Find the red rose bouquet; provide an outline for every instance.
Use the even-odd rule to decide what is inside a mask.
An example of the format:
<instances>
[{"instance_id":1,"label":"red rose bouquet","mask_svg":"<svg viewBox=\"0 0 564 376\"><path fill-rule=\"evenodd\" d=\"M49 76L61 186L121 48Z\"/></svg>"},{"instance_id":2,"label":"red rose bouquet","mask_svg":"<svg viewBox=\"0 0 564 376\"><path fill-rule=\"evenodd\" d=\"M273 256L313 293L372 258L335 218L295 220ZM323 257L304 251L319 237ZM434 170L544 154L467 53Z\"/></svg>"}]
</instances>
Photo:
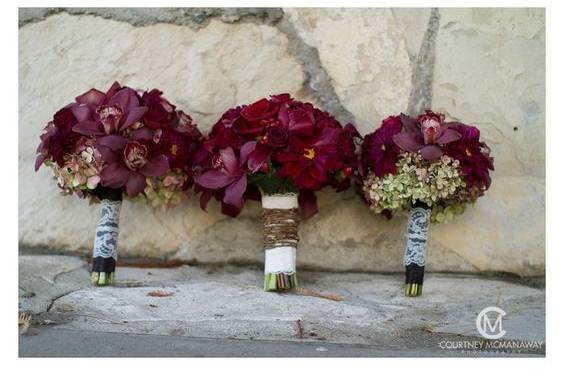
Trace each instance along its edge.
<instances>
[{"instance_id":1,"label":"red rose bouquet","mask_svg":"<svg viewBox=\"0 0 564 376\"><path fill-rule=\"evenodd\" d=\"M201 205L204 210L212 196L221 202L223 214L238 216L247 199L261 199L263 207L265 258L265 290L270 291L292 288L297 285L295 266L299 212L307 219L318 211L314 192L330 185L341 191L350 186L350 177L356 165L355 138L360 136L351 123L344 127L331 115L316 108L312 104L300 102L285 94L262 99L250 105L237 107L227 111L214 126L198 155L196 164L195 191L201 193Z\"/></svg>"},{"instance_id":2,"label":"red rose bouquet","mask_svg":"<svg viewBox=\"0 0 564 376\"><path fill-rule=\"evenodd\" d=\"M494 169L489 147L480 138L480 132L476 127L457 122L445 122L444 115L428 111L415 119L403 114L386 118L378 129L364 138L361 161L359 170L362 181L362 192L371 209L389 218L395 212L409 212L407 242L404 260L406 268L406 296L419 296L422 292L428 228L430 221L444 222L463 212L468 204L474 203L489 187L491 183L489 172Z\"/></svg>"},{"instance_id":3,"label":"red rose bouquet","mask_svg":"<svg viewBox=\"0 0 564 376\"><path fill-rule=\"evenodd\" d=\"M97 285L112 284L117 256L118 223L122 197L144 201L156 207L166 208L176 205L185 197L187 188L192 185L192 159L201 146L202 136L190 116L178 110L162 96L162 92L156 89L144 92L125 87L116 82L105 93L95 89L91 89L57 112L42 133L35 166L36 171L42 164L50 167L64 194L72 194L101 203L101 215L95 237L93 257L92 282Z\"/></svg>"}]
</instances>

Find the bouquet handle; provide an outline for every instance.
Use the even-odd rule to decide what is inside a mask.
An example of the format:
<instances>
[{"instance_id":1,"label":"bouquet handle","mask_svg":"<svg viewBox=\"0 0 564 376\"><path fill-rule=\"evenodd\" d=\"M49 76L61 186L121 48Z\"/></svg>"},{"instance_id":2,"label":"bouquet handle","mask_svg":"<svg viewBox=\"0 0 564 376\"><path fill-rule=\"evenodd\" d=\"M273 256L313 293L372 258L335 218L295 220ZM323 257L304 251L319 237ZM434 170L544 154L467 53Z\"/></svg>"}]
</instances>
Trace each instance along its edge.
<instances>
[{"instance_id":1,"label":"bouquet handle","mask_svg":"<svg viewBox=\"0 0 564 376\"><path fill-rule=\"evenodd\" d=\"M404 257L405 275L405 296L412 297L420 296L422 292L426 254L427 248L428 233L431 211L428 205L418 201L412 205L409 214L407 233L407 239Z\"/></svg>"},{"instance_id":2,"label":"bouquet handle","mask_svg":"<svg viewBox=\"0 0 564 376\"><path fill-rule=\"evenodd\" d=\"M299 240L298 233L298 228L300 216L298 206L297 194L288 194L286 195L263 195L262 199L263 213L262 211L263 229L263 237L265 256L265 272L264 291L276 291L292 289L298 286L298 282L296 272L296 259L297 245Z\"/></svg>"},{"instance_id":3,"label":"bouquet handle","mask_svg":"<svg viewBox=\"0 0 564 376\"><path fill-rule=\"evenodd\" d=\"M122 201L118 200L103 199L101 202L100 217L96 230L93 250L92 265L91 281L93 285L102 286L113 284L114 280L117 257L117 248L119 232L119 219Z\"/></svg>"}]
</instances>

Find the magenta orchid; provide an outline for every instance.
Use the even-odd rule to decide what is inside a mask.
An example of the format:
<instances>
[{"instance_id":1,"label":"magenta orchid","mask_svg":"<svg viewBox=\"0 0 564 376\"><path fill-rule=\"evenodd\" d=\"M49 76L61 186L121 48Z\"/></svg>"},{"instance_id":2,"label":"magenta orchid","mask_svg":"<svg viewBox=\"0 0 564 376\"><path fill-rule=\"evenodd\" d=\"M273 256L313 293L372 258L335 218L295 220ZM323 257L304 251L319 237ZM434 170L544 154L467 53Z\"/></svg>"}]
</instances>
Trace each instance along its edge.
<instances>
[{"instance_id":1,"label":"magenta orchid","mask_svg":"<svg viewBox=\"0 0 564 376\"><path fill-rule=\"evenodd\" d=\"M241 149L240 157L236 156L233 148L229 147L219 150L219 154L215 156L212 162L214 169L209 170L195 178L195 182L205 188L213 190L224 189L223 203L239 208L243 206L244 202L243 196L247 188L247 171L245 166L251 149L255 146L252 142L247 142Z\"/></svg>"},{"instance_id":2,"label":"magenta orchid","mask_svg":"<svg viewBox=\"0 0 564 376\"><path fill-rule=\"evenodd\" d=\"M101 185L117 189L125 186L128 197L135 197L144 190L147 185L146 178L163 176L169 169L169 162L165 154L150 155L148 146L142 143L143 141L128 140L120 135L109 135L97 139L97 146L107 164L101 172Z\"/></svg>"},{"instance_id":3,"label":"magenta orchid","mask_svg":"<svg viewBox=\"0 0 564 376\"><path fill-rule=\"evenodd\" d=\"M419 153L425 160L436 160L443 155L442 146L455 141L461 137L460 133L450 127L449 123L444 123L444 115L435 113L427 109L425 113L414 119L404 114L400 114L399 118L403 127L403 131L394 135L393 140L398 147L405 151Z\"/></svg>"},{"instance_id":4,"label":"magenta orchid","mask_svg":"<svg viewBox=\"0 0 564 376\"><path fill-rule=\"evenodd\" d=\"M122 88L116 81L105 94L95 89L92 89L86 93L76 98L76 103L71 109L78 122L73 128L73 131L88 136L99 136L113 134L124 131L141 119L148 109L148 107L139 105L139 98L135 90L125 87Z\"/></svg>"}]
</instances>

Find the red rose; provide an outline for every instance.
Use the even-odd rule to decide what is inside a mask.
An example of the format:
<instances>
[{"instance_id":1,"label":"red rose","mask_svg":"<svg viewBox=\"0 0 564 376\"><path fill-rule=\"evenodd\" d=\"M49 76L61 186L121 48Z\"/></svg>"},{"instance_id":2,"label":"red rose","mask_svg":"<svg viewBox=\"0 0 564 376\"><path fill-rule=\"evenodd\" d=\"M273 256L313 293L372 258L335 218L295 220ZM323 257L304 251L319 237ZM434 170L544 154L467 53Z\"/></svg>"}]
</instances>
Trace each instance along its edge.
<instances>
[{"instance_id":1,"label":"red rose","mask_svg":"<svg viewBox=\"0 0 564 376\"><path fill-rule=\"evenodd\" d=\"M241 111L242 121L237 123L238 130L240 134L255 136L259 135L267 125L276 122L279 109L279 104L277 104L264 98L246 107Z\"/></svg>"},{"instance_id":2,"label":"red rose","mask_svg":"<svg viewBox=\"0 0 564 376\"><path fill-rule=\"evenodd\" d=\"M195 140L199 140L202 136L202 135L196 124L193 121L193 119L182 111L177 111L177 123L173 126L174 130Z\"/></svg>"},{"instance_id":3,"label":"red rose","mask_svg":"<svg viewBox=\"0 0 564 376\"><path fill-rule=\"evenodd\" d=\"M288 142L288 132L284 127L280 126L270 126L266 128L266 134L263 140L264 143L274 148L280 148L286 146Z\"/></svg>"},{"instance_id":4,"label":"red rose","mask_svg":"<svg viewBox=\"0 0 564 376\"><path fill-rule=\"evenodd\" d=\"M142 97L142 104L149 108L143 117L143 121L145 125L153 129L163 128L171 125L176 116L175 106L170 103L162 96L162 92L156 89L144 93Z\"/></svg>"}]
</instances>

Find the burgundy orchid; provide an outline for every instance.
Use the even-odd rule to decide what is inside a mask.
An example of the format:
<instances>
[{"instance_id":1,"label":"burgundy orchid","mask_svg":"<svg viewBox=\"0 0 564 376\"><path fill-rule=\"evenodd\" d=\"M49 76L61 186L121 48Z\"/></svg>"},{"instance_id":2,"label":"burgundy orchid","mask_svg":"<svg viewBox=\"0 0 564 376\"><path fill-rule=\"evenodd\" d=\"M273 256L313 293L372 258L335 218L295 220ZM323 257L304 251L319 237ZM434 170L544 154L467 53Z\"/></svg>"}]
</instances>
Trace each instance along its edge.
<instances>
[{"instance_id":1,"label":"burgundy orchid","mask_svg":"<svg viewBox=\"0 0 564 376\"><path fill-rule=\"evenodd\" d=\"M403 131L394 135L393 140L402 150L416 153L420 153L423 158L427 160L435 160L441 157L443 154L442 146L448 144L457 140L461 137L459 132L450 128L449 124L444 122L444 115L435 113L427 109L424 114L420 115L417 120L401 113L399 117L403 127Z\"/></svg>"},{"instance_id":2,"label":"burgundy orchid","mask_svg":"<svg viewBox=\"0 0 564 376\"><path fill-rule=\"evenodd\" d=\"M141 119L148 109L148 107L139 105L139 97L135 90L127 87L121 87L116 81L112 86L105 94L95 89L92 89L76 98L76 104L72 106L72 111L79 123L74 126L73 131L87 136L100 136L118 133L123 131L128 128Z\"/></svg>"},{"instance_id":3,"label":"burgundy orchid","mask_svg":"<svg viewBox=\"0 0 564 376\"><path fill-rule=\"evenodd\" d=\"M69 105L54 114L53 121L48 123L44 130L44 133L40 136L41 142L37 149L38 155L35 164L35 170L36 172L46 159L52 158L60 168L64 165L64 161L63 156L73 151L76 143L80 139L81 135L73 132L73 127L77 122Z\"/></svg>"},{"instance_id":4,"label":"burgundy orchid","mask_svg":"<svg viewBox=\"0 0 564 376\"><path fill-rule=\"evenodd\" d=\"M137 141L129 140L119 135L108 135L97 139L97 148L101 153L104 159L107 163L106 167L101 171L101 185L116 189L124 186L129 197L133 198L143 191L146 186L146 177L159 177L165 174L169 168L169 163L167 158L164 154L159 154L150 156L148 147L144 144L142 140Z\"/></svg>"}]
</instances>

